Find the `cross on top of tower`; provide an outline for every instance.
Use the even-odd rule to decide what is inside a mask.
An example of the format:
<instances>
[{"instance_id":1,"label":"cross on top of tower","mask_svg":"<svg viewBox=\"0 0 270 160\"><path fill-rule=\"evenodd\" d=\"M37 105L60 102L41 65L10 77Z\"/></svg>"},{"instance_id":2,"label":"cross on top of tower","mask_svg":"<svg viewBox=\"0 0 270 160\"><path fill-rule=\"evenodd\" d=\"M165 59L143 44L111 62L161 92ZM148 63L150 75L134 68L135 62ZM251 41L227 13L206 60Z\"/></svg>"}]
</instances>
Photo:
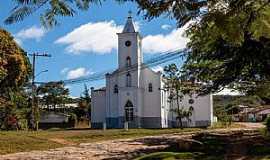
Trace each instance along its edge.
<instances>
[{"instance_id":1,"label":"cross on top of tower","mask_svg":"<svg viewBox=\"0 0 270 160\"><path fill-rule=\"evenodd\" d=\"M123 33L130 33L135 32L135 29L132 18L132 13L130 10L128 13L128 17L124 28L123 31Z\"/></svg>"},{"instance_id":2,"label":"cross on top of tower","mask_svg":"<svg viewBox=\"0 0 270 160\"><path fill-rule=\"evenodd\" d=\"M128 13L128 18L132 18L132 11L130 9Z\"/></svg>"}]
</instances>

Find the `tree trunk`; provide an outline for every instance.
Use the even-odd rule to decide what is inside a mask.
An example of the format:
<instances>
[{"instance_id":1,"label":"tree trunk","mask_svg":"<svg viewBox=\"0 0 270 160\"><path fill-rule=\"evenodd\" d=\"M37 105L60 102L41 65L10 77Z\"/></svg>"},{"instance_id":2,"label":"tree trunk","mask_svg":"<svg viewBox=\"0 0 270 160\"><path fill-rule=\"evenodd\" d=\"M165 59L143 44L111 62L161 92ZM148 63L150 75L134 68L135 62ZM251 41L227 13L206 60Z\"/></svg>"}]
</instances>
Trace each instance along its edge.
<instances>
[{"instance_id":1,"label":"tree trunk","mask_svg":"<svg viewBox=\"0 0 270 160\"><path fill-rule=\"evenodd\" d=\"M180 126L181 129L183 129L183 125L181 116L180 113L181 115L180 110L179 97L180 99L179 94L179 90L177 90L176 92L177 96L176 94L177 100L177 107L178 119Z\"/></svg>"}]
</instances>

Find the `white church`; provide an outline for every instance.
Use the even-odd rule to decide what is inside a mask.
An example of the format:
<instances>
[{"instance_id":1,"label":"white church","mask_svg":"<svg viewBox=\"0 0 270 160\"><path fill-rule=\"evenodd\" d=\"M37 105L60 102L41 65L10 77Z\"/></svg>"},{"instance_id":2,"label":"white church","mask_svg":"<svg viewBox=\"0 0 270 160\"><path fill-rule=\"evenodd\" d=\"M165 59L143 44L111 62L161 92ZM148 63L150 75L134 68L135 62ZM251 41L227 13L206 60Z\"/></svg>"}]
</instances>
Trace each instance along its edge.
<instances>
[{"instance_id":1,"label":"white church","mask_svg":"<svg viewBox=\"0 0 270 160\"><path fill-rule=\"evenodd\" d=\"M168 101L168 92L164 90L164 79L161 72L155 72L143 63L142 42L142 38L139 33L135 31L133 21L131 16L129 16L122 33L118 33L118 69L111 73L106 74L106 86L100 89L91 88L92 105L91 118L91 128L102 128L105 123L107 128L123 128L128 123L129 128L164 128L177 127L176 114L172 110L173 106ZM194 100L193 106L193 113L189 120L183 120L183 124L187 127L206 127L212 125L213 118L212 95L207 95L202 97L192 96L194 97L185 97L181 103L185 106L190 106L190 99Z\"/></svg>"}]
</instances>

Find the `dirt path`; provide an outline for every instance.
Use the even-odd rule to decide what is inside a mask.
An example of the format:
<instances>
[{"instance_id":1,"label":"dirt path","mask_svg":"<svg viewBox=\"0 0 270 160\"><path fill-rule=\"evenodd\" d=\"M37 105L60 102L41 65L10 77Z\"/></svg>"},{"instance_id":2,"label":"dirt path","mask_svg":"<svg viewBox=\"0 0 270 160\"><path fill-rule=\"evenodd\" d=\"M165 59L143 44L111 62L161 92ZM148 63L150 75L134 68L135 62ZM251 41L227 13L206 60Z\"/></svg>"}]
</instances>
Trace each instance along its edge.
<instances>
[{"instance_id":1,"label":"dirt path","mask_svg":"<svg viewBox=\"0 0 270 160\"><path fill-rule=\"evenodd\" d=\"M176 141L182 139L186 139L191 138L191 136L199 132L190 132L188 133L171 134L155 136L150 136L139 138L125 139L106 141L97 142L93 143L83 143L78 146L66 147L56 149L52 149L47 151L38 151L24 152L0 156L0 160L43 160L47 159L52 160L97 160L106 159L110 160L117 159L131 159L139 156L143 154L152 152L161 151L168 147L170 142ZM244 128L226 129L220 129L201 131L200 132L206 132L223 133L241 131L249 131L254 130L253 126L248 124Z\"/></svg>"},{"instance_id":2,"label":"dirt path","mask_svg":"<svg viewBox=\"0 0 270 160\"><path fill-rule=\"evenodd\" d=\"M257 123L247 122L238 122L240 123L236 123L247 128L254 129L259 129L264 127L265 126L261 123Z\"/></svg>"}]
</instances>

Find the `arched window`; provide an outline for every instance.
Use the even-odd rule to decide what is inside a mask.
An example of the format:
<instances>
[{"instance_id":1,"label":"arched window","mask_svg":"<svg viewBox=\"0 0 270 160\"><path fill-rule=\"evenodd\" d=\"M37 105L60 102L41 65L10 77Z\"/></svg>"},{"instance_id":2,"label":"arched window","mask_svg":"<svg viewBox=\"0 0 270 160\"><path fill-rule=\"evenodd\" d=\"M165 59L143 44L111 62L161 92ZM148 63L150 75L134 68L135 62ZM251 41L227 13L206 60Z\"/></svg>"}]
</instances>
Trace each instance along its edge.
<instances>
[{"instance_id":1,"label":"arched window","mask_svg":"<svg viewBox=\"0 0 270 160\"><path fill-rule=\"evenodd\" d=\"M126 67L130 67L131 65L131 58L128 56L126 59Z\"/></svg>"},{"instance_id":2,"label":"arched window","mask_svg":"<svg viewBox=\"0 0 270 160\"><path fill-rule=\"evenodd\" d=\"M126 85L127 87L131 87L131 74L128 72L126 76Z\"/></svg>"},{"instance_id":3,"label":"arched window","mask_svg":"<svg viewBox=\"0 0 270 160\"><path fill-rule=\"evenodd\" d=\"M125 106L125 121L129 122L127 121L133 121L134 119L134 108L132 102L128 100Z\"/></svg>"},{"instance_id":4,"label":"arched window","mask_svg":"<svg viewBox=\"0 0 270 160\"><path fill-rule=\"evenodd\" d=\"M118 85L114 85L114 93L118 93Z\"/></svg>"},{"instance_id":5,"label":"arched window","mask_svg":"<svg viewBox=\"0 0 270 160\"><path fill-rule=\"evenodd\" d=\"M153 88L152 83L149 83L148 86L148 91L151 92L153 91Z\"/></svg>"}]
</instances>

